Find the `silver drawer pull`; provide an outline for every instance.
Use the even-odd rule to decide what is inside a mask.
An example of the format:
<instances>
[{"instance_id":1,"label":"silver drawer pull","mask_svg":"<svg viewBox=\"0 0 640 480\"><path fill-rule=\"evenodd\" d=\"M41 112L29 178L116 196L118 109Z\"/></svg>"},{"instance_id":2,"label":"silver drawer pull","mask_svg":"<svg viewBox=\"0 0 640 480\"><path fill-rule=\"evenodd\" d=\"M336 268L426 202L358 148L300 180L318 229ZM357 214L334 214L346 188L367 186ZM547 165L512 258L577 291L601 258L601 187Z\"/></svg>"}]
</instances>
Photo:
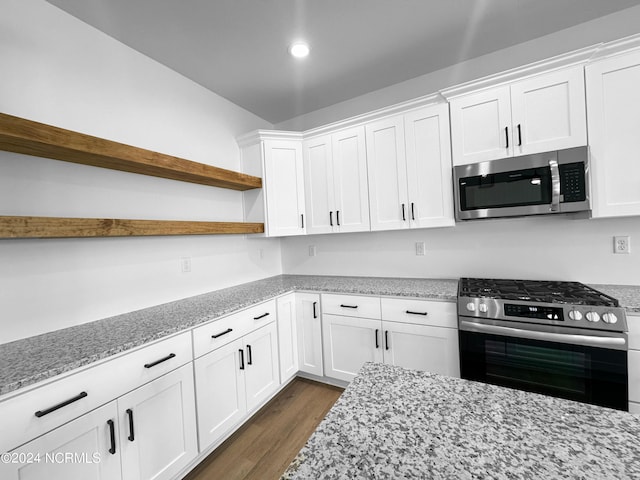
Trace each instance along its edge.
<instances>
[{"instance_id":1,"label":"silver drawer pull","mask_svg":"<svg viewBox=\"0 0 640 480\"><path fill-rule=\"evenodd\" d=\"M406 314L416 315L427 316L428 312L418 312L414 311L406 310Z\"/></svg>"},{"instance_id":2,"label":"silver drawer pull","mask_svg":"<svg viewBox=\"0 0 640 480\"><path fill-rule=\"evenodd\" d=\"M44 416L77 401L88 396L88 394L83 390L81 393L74 397L54 406L44 410L40 410L35 412L35 416L39 418Z\"/></svg>"}]
</instances>

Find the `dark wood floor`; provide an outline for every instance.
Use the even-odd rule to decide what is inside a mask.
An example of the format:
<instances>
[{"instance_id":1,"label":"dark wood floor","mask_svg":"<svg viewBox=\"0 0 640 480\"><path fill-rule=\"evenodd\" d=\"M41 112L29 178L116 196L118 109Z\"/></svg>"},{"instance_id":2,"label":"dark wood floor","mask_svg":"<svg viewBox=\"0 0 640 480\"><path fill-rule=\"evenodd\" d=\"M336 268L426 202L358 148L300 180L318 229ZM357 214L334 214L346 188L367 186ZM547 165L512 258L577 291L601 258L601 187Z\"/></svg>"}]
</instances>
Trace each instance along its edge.
<instances>
[{"instance_id":1,"label":"dark wood floor","mask_svg":"<svg viewBox=\"0 0 640 480\"><path fill-rule=\"evenodd\" d=\"M287 467L340 395L343 389L300 378L297 378L275 397L190 473L184 480L277 480Z\"/></svg>"}]
</instances>

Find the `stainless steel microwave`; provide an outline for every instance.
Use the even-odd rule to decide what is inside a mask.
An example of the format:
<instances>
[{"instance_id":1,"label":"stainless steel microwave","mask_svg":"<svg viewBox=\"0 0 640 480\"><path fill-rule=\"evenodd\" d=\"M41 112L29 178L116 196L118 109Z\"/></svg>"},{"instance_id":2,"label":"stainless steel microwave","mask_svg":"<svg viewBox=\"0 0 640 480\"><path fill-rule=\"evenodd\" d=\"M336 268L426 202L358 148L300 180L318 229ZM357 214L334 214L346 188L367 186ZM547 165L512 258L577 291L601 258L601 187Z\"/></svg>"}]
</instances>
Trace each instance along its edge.
<instances>
[{"instance_id":1,"label":"stainless steel microwave","mask_svg":"<svg viewBox=\"0 0 640 480\"><path fill-rule=\"evenodd\" d=\"M587 146L522 156L454 167L454 184L456 211L456 220L467 220L474 219L590 211L589 185L588 151Z\"/></svg>"}]
</instances>

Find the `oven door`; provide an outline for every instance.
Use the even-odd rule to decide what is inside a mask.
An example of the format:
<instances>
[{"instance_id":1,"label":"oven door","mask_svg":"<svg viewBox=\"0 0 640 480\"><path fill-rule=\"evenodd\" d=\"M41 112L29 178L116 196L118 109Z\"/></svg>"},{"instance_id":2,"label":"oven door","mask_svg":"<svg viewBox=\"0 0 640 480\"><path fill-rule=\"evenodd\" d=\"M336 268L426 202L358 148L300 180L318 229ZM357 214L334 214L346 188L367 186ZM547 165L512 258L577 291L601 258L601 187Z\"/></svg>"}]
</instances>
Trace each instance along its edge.
<instances>
[{"instance_id":1,"label":"oven door","mask_svg":"<svg viewBox=\"0 0 640 480\"><path fill-rule=\"evenodd\" d=\"M570 337L577 337L581 335L543 332L534 331L530 338L525 338L521 335L511 336L506 326L479 324L469 319L460 321L460 365L462 378L564 398L627 411L628 407L627 356L626 348L619 349L621 344L626 345L626 334L620 334L616 337L584 337L594 339L573 343L566 343ZM544 337L554 338L554 335L564 335L559 342L549 340ZM492 321L496 325L502 322Z\"/></svg>"}]
</instances>

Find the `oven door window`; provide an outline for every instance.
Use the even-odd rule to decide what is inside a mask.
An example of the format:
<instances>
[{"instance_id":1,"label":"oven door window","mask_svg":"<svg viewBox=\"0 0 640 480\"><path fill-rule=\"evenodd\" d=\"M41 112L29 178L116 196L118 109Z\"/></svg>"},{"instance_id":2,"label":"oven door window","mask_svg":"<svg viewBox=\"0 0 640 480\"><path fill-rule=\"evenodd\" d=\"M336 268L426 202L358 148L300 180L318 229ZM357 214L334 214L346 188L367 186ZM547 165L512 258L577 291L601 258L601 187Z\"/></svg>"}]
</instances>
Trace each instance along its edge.
<instances>
[{"instance_id":1,"label":"oven door window","mask_svg":"<svg viewBox=\"0 0 640 480\"><path fill-rule=\"evenodd\" d=\"M551 172L549 167L541 167L514 171L461 178L459 182L460 194L460 206L462 211L480 209L551 204Z\"/></svg>"},{"instance_id":2,"label":"oven door window","mask_svg":"<svg viewBox=\"0 0 640 480\"><path fill-rule=\"evenodd\" d=\"M526 339L460 331L461 373L462 378L490 383L623 410L628 410L627 365L627 353L623 351Z\"/></svg>"}]
</instances>

